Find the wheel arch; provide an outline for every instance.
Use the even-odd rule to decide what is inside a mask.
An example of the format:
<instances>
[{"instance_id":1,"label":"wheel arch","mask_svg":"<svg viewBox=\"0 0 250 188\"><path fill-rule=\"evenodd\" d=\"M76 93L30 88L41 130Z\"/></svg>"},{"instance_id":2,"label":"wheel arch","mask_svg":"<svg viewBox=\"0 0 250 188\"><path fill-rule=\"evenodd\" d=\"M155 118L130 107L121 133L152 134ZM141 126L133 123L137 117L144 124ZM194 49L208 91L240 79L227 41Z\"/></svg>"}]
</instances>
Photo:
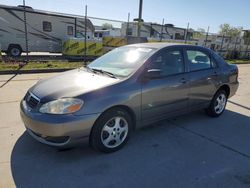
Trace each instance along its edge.
<instances>
[{"instance_id":1,"label":"wheel arch","mask_svg":"<svg viewBox=\"0 0 250 188\"><path fill-rule=\"evenodd\" d=\"M20 44L11 43L12 44L9 44L7 51L8 51L12 48L10 47L16 46L21 49L22 52L23 50Z\"/></svg>"},{"instance_id":2,"label":"wheel arch","mask_svg":"<svg viewBox=\"0 0 250 188\"><path fill-rule=\"evenodd\" d=\"M230 88L227 84L223 84L222 87L221 85L217 91L218 93L219 90L223 90L227 93L227 97L231 96L230 95Z\"/></svg>"},{"instance_id":3,"label":"wheel arch","mask_svg":"<svg viewBox=\"0 0 250 188\"><path fill-rule=\"evenodd\" d=\"M132 123L133 129L134 131L136 127L136 115L135 113L129 106L125 105L116 105L108 108L99 115L99 116L95 121L91 129L90 134L91 136L93 128L95 124L103 114L112 109L113 109L117 108L122 109L128 112L132 119Z\"/></svg>"}]
</instances>

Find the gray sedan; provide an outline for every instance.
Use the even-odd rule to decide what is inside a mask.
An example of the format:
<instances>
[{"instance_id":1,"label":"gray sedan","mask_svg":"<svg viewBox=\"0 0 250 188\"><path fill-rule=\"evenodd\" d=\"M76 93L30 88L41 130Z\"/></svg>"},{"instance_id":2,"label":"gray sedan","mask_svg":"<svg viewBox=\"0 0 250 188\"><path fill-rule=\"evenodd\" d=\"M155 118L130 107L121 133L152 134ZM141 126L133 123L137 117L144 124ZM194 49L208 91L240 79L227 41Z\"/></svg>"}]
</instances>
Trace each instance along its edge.
<instances>
[{"instance_id":1,"label":"gray sedan","mask_svg":"<svg viewBox=\"0 0 250 188\"><path fill-rule=\"evenodd\" d=\"M234 95L238 87L238 68L234 65L229 65L218 55L206 48L197 46L177 44L155 43L145 43L125 46L117 48L95 60L87 66L60 74L54 77L40 81L30 88L21 102L21 116L28 133L37 140L48 145L63 147L88 139L90 144L94 149L105 152L113 152L123 147L127 142L132 131L136 128L148 125L160 120L203 108L209 116L216 117L220 116L224 111L228 98Z\"/></svg>"}]
</instances>

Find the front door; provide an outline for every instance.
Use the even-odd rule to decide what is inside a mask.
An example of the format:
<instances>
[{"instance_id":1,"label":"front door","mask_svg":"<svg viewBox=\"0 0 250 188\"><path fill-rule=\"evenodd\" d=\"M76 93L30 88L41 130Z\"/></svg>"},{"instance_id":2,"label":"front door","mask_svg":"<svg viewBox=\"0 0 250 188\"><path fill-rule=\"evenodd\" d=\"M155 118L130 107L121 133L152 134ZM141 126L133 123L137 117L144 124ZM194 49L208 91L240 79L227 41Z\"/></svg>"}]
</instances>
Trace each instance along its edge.
<instances>
[{"instance_id":1,"label":"front door","mask_svg":"<svg viewBox=\"0 0 250 188\"><path fill-rule=\"evenodd\" d=\"M142 122L145 123L166 117L169 115L179 111L187 109L188 97L188 76L185 70L185 66L184 61L182 50L178 48L172 48L170 49L164 49L159 52L152 57L149 61L146 69L144 74L147 74L148 70L160 70L160 74L159 77L146 78L142 84Z\"/></svg>"}]
</instances>

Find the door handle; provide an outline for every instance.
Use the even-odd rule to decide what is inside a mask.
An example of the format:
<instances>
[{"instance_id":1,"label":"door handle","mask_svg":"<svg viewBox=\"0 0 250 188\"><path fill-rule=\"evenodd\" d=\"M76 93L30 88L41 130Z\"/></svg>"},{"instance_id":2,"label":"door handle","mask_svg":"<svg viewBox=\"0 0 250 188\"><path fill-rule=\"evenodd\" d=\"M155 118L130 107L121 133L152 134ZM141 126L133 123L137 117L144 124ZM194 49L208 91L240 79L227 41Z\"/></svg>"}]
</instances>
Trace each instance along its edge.
<instances>
[{"instance_id":1,"label":"door handle","mask_svg":"<svg viewBox=\"0 0 250 188\"><path fill-rule=\"evenodd\" d=\"M188 82L187 81L185 78L181 78L180 82L184 84Z\"/></svg>"},{"instance_id":2,"label":"door handle","mask_svg":"<svg viewBox=\"0 0 250 188\"><path fill-rule=\"evenodd\" d=\"M214 76L218 76L218 72L216 71L214 71L213 74Z\"/></svg>"}]
</instances>

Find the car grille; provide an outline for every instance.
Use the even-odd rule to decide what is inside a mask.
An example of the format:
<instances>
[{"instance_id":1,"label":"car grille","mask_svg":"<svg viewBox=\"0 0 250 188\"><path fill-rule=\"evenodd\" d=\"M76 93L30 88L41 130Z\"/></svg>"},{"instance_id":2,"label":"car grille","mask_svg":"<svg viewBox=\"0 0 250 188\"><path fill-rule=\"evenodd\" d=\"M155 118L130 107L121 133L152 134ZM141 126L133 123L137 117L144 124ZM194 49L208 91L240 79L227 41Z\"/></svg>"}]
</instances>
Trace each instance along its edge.
<instances>
[{"instance_id":1,"label":"car grille","mask_svg":"<svg viewBox=\"0 0 250 188\"><path fill-rule=\"evenodd\" d=\"M36 105L38 105L40 101L39 98L32 94L33 93L28 92L25 97L25 100L29 107L34 108L38 106Z\"/></svg>"}]
</instances>

